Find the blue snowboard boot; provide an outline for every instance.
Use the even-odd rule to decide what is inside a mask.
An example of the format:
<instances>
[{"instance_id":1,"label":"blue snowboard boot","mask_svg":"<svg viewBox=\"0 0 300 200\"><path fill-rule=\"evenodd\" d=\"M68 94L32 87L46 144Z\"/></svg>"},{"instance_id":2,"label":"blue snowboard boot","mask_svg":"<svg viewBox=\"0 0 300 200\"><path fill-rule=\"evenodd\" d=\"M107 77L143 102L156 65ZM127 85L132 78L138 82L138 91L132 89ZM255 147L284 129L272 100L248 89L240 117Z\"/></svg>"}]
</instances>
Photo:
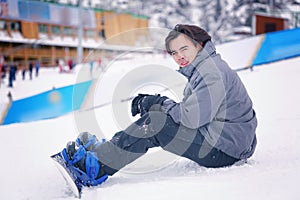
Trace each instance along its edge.
<instances>
[{"instance_id":1,"label":"blue snowboard boot","mask_svg":"<svg viewBox=\"0 0 300 200\"><path fill-rule=\"evenodd\" d=\"M106 180L108 176L103 170L102 165L99 161L94 151L95 147L99 145L106 140L98 141L95 135L91 135L91 134L87 132L82 132L78 137L75 142L69 142L65 148L62 153L66 161L71 167L80 181L83 186L95 186L100 184Z\"/></svg>"}]
</instances>

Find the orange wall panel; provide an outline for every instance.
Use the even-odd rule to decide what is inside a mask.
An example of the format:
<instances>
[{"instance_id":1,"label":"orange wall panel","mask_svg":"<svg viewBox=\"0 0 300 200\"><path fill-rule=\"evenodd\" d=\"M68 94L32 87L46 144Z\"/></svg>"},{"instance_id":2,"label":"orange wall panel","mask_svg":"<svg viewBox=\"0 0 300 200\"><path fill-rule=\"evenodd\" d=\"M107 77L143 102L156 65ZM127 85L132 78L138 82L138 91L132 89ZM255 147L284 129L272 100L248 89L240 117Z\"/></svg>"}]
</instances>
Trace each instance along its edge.
<instances>
[{"instance_id":1,"label":"orange wall panel","mask_svg":"<svg viewBox=\"0 0 300 200\"><path fill-rule=\"evenodd\" d=\"M38 37L38 27L37 23L24 21L21 21L21 25L22 29L21 27L22 33L24 38L37 39Z\"/></svg>"}]
</instances>

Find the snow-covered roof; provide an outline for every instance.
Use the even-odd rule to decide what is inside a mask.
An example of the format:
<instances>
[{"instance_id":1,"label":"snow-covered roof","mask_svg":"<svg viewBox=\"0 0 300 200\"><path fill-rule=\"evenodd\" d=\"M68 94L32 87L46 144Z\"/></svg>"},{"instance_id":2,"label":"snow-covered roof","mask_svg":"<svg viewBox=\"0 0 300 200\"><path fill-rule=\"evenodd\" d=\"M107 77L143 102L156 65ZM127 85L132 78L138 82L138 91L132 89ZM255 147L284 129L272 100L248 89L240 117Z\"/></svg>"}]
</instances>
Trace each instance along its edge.
<instances>
[{"instance_id":1,"label":"snow-covered roof","mask_svg":"<svg viewBox=\"0 0 300 200\"><path fill-rule=\"evenodd\" d=\"M43 34L39 35L39 39L30 39L24 38L20 32L12 32L12 37L8 35L6 31L1 30L0 33L0 41L5 42L19 43L26 44L44 45L53 46L75 47L79 46L78 45L78 38L74 39L70 37L66 37L54 36L50 38L45 34ZM96 41L95 39L89 38L87 39L83 39L82 42L82 46L83 48L96 49L115 50L120 51L136 51L137 47L133 46L119 45L115 45L107 44L104 40ZM150 51L146 49L141 50L141 49L138 51Z\"/></svg>"}]
</instances>

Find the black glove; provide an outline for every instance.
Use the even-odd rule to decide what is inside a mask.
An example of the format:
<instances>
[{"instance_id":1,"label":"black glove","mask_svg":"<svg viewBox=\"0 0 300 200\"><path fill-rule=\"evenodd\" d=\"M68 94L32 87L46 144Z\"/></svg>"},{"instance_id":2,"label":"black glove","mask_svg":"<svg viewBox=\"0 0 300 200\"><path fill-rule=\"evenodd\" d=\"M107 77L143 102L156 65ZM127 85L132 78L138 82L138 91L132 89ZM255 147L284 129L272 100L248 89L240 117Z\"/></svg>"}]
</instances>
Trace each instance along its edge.
<instances>
[{"instance_id":1,"label":"black glove","mask_svg":"<svg viewBox=\"0 0 300 200\"><path fill-rule=\"evenodd\" d=\"M132 100L131 109L132 116L136 116L137 114L141 113L140 108L140 103L143 98L143 97L148 96L150 95L146 94L138 94L138 96L137 96Z\"/></svg>"},{"instance_id":2,"label":"black glove","mask_svg":"<svg viewBox=\"0 0 300 200\"><path fill-rule=\"evenodd\" d=\"M136 104L134 105L136 106L132 106L132 115L134 116L139 113L141 113L141 116L150 111L150 110L155 111L155 110L159 111L161 108L161 106L163 103L167 98L168 97L157 95L148 95L138 94L140 95L134 98L136 99L133 99L132 105ZM158 106L153 106L153 105L157 105ZM133 112L133 111L137 111L138 112Z\"/></svg>"}]
</instances>

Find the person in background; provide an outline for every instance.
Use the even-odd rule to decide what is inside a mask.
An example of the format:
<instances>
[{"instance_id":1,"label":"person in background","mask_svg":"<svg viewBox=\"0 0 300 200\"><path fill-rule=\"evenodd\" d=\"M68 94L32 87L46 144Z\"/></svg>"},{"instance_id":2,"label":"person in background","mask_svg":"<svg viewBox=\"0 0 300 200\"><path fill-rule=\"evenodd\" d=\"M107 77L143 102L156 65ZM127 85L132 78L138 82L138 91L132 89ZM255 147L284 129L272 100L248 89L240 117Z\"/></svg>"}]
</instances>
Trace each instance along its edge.
<instances>
[{"instance_id":1,"label":"person in background","mask_svg":"<svg viewBox=\"0 0 300 200\"><path fill-rule=\"evenodd\" d=\"M33 67L34 65L32 61L29 62L29 68L28 66L30 80L32 80Z\"/></svg>"},{"instance_id":2,"label":"person in background","mask_svg":"<svg viewBox=\"0 0 300 200\"><path fill-rule=\"evenodd\" d=\"M90 60L89 64L90 68L88 69L90 69L90 73L91 77L93 76L94 66L94 61L92 60Z\"/></svg>"},{"instance_id":3,"label":"person in background","mask_svg":"<svg viewBox=\"0 0 300 200\"><path fill-rule=\"evenodd\" d=\"M1 84L4 77L3 76L4 72L3 74L4 68L4 66L5 60L3 55L1 55L0 58L0 86L1 88Z\"/></svg>"},{"instance_id":4,"label":"person in background","mask_svg":"<svg viewBox=\"0 0 300 200\"><path fill-rule=\"evenodd\" d=\"M38 59L35 64L35 76L38 77L39 73L40 66L40 62Z\"/></svg>"},{"instance_id":5,"label":"person in background","mask_svg":"<svg viewBox=\"0 0 300 200\"><path fill-rule=\"evenodd\" d=\"M16 68L17 68L15 64L13 63L11 64L10 64L9 68L8 87L14 88L13 87L13 81L15 81L16 73Z\"/></svg>"},{"instance_id":6,"label":"person in background","mask_svg":"<svg viewBox=\"0 0 300 200\"><path fill-rule=\"evenodd\" d=\"M23 63L21 66L22 78L22 80L25 80L26 76L26 73L27 69L25 65Z\"/></svg>"},{"instance_id":7,"label":"person in background","mask_svg":"<svg viewBox=\"0 0 300 200\"><path fill-rule=\"evenodd\" d=\"M71 72L73 68L73 61L74 60L70 59L68 61L69 72Z\"/></svg>"},{"instance_id":8,"label":"person in background","mask_svg":"<svg viewBox=\"0 0 300 200\"><path fill-rule=\"evenodd\" d=\"M18 64L14 62L14 64L13 62L11 66L12 70L12 78L14 82L16 79L16 74L18 69L17 65Z\"/></svg>"}]
</instances>

